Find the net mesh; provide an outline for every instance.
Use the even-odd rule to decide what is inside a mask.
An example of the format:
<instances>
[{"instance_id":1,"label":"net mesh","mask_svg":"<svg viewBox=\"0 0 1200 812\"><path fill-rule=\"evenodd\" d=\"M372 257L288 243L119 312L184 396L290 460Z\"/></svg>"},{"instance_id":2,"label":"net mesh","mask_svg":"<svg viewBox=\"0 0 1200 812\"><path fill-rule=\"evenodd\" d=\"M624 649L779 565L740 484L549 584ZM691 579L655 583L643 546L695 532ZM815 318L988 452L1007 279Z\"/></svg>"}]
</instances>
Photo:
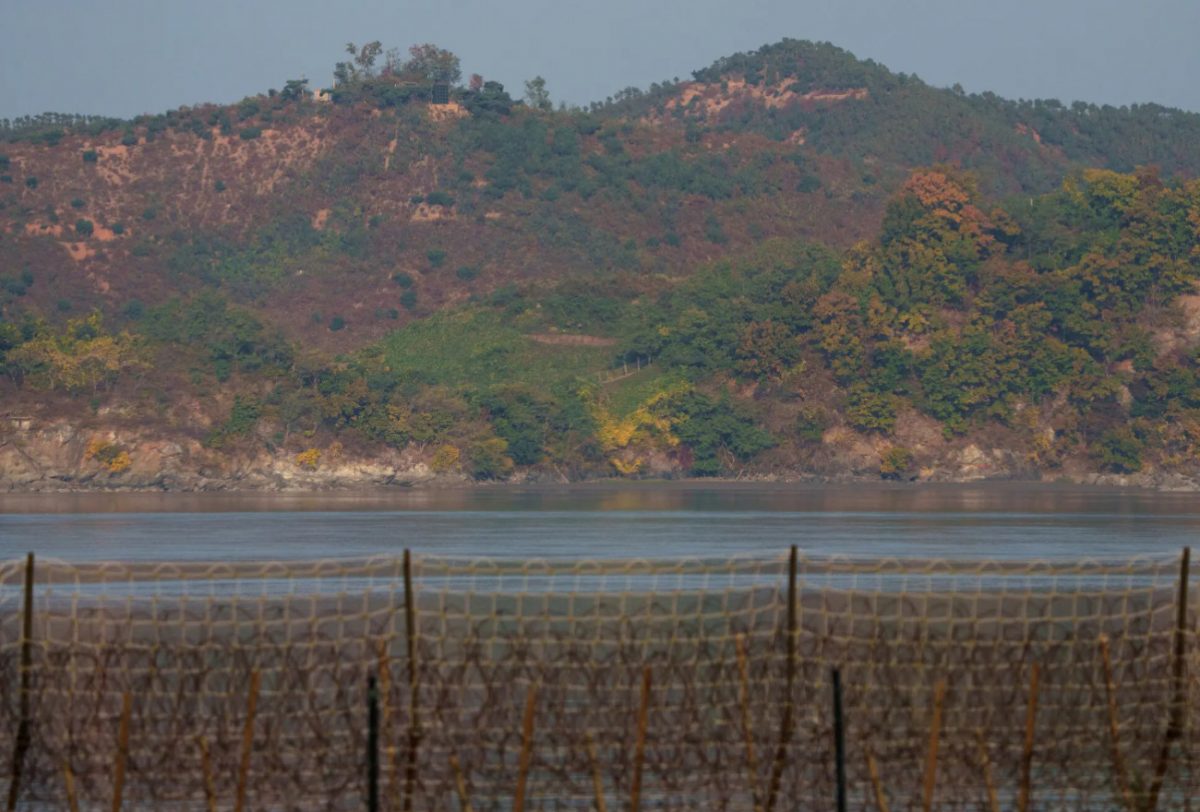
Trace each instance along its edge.
<instances>
[{"instance_id":1,"label":"net mesh","mask_svg":"<svg viewBox=\"0 0 1200 812\"><path fill-rule=\"evenodd\" d=\"M460 809L464 790L474 810L512 809L526 731L530 730L525 809L597 809L597 785L609 809L627 808L639 773L642 809L756 809L830 806L835 794L832 669L839 669L844 692L849 807L874 810L880 791L893 809L918 809L929 792L937 809L990 809L990 791L1003 809L1013 807L1027 769L1036 809L1114 809L1152 783L1174 699L1179 557L1074 563L871 560L798 556L793 587L789 555L719 560L486 560L415 556L411 559L412 636L402 558L318 562L85 564L38 560L35 570L28 721L32 739L22 762L19 797L28 809L66 808L69 781L83 809L108 804L112 796L124 695L132 698L123 795L126 809L207 809L206 783L215 789L215 808L234 808L254 673L259 680L246 782L246 809L362 809L367 795L367 676L379 679L382 809ZM12 763L20 715L24 559L0 563L0 769ZM1159 808L1183 808L1200 792L1195 725L1200 686L1186 667L1183 735L1172 746ZM1026 713L1034 664L1039 674L1031 749L1026 750ZM1184 666L1196 666L1195 615L1186 615ZM939 747L931 776L929 752L935 728Z\"/></svg>"}]
</instances>

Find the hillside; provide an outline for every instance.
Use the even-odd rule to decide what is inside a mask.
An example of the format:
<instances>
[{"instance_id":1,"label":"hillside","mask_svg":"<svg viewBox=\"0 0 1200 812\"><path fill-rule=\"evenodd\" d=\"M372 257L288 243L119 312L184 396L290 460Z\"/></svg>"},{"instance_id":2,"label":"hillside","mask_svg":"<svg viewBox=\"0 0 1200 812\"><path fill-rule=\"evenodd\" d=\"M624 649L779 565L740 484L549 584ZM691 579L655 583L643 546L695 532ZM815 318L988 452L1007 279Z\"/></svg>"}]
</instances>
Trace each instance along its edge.
<instances>
[{"instance_id":1,"label":"hillside","mask_svg":"<svg viewBox=\"0 0 1200 812\"><path fill-rule=\"evenodd\" d=\"M1005 100L935 88L826 44L786 41L697 70L692 80L623 91L589 109L553 109L533 87L527 105L479 76L460 87L455 56L426 45L378 67L370 45L337 67L333 89L313 94L300 80L229 107L201 106L128 121L50 115L0 125L0 367L0 487L303 487L430 480L712 475L844 478L1125 477L1122 481L1189 487L1198 471L1200 313L1200 116L1151 106L1116 108ZM449 103L432 104L434 79L450 84Z\"/></svg>"}]
</instances>

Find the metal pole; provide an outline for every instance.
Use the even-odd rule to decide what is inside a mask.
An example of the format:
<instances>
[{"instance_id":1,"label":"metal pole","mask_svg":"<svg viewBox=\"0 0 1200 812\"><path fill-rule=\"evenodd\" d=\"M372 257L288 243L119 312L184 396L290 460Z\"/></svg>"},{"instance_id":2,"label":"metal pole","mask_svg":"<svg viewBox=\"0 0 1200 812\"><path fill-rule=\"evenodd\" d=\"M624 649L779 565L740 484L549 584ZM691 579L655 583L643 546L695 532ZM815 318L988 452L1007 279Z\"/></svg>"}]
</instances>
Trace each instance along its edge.
<instances>
[{"instance_id":1,"label":"metal pole","mask_svg":"<svg viewBox=\"0 0 1200 812\"><path fill-rule=\"evenodd\" d=\"M368 812L379 812L379 775L380 771L379 756L379 699L375 676L369 674L367 684L368 716L368 728L367 745L368 793L367 804Z\"/></svg>"},{"instance_id":2,"label":"metal pole","mask_svg":"<svg viewBox=\"0 0 1200 812\"><path fill-rule=\"evenodd\" d=\"M19 673L19 709L18 723L12 758L9 788L6 809L10 812L14 812L18 798L24 761L30 742L30 698L31 690L34 571L35 557L31 551L27 556L24 575L24 601Z\"/></svg>"}]
</instances>

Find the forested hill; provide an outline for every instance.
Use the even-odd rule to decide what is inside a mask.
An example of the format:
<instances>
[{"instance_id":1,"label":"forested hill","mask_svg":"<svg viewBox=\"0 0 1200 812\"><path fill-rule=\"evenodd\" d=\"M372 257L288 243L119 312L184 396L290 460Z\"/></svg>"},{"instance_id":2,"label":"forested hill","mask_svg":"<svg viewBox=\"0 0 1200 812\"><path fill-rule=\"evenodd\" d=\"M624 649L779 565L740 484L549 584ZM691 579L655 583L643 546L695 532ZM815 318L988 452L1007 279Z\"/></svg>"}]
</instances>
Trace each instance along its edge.
<instances>
[{"instance_id":1,"label":"forested hill","mask_svg":"<svg viewBox=\"0 0 1200 812\"><path fill-rule=\"evenodd\" d=\"M386 54L378 43L352 48L325 91L298 80L231 106L204 105L131 120L47 115L0 126L0 487L293 487L465 479L747 475L929 479L1122 476L1135 483L1193 487L1200 464L1200 181L1200 116L1150 105L1120 108L1003 99L936 88L828 45L787 40L643 90L628 89L587 109L554 107L543 80L530 80L521 99L485 77L460 77L457 56L428 45Z\"/></svg>"}]
</instances>

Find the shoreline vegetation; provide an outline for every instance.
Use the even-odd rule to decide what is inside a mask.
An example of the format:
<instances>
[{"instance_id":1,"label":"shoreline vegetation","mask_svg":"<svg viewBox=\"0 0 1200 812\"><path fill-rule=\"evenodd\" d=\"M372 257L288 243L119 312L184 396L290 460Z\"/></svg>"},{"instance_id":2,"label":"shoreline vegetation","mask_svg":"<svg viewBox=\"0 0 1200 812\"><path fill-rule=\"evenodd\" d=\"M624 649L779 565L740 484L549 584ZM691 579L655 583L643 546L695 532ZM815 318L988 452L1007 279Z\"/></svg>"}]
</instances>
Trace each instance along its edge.
<instances>
[{"instance_id":1,"label":"shoreline vegetation","mask_svg":"<svg viewBox=\"0 0 1200 812\"><path fill-rule=\"evenodd\" d=\"M1200 150L1200 115L1143 105L1117 109L1045 100L1019 103L930 85L827 44L784 40L644 91L628 90L589 108L555 108L540 78L517 100L498 83L460 75L458 56L429 44L386 53L378 42L352 48L327 91L298 80L230 106L198 105L126 122L52 115L0 127L0 490L307 490L488 481L714 478L925 481L1061 480L1200 491Z\"/></svg>"}]
</instances>

